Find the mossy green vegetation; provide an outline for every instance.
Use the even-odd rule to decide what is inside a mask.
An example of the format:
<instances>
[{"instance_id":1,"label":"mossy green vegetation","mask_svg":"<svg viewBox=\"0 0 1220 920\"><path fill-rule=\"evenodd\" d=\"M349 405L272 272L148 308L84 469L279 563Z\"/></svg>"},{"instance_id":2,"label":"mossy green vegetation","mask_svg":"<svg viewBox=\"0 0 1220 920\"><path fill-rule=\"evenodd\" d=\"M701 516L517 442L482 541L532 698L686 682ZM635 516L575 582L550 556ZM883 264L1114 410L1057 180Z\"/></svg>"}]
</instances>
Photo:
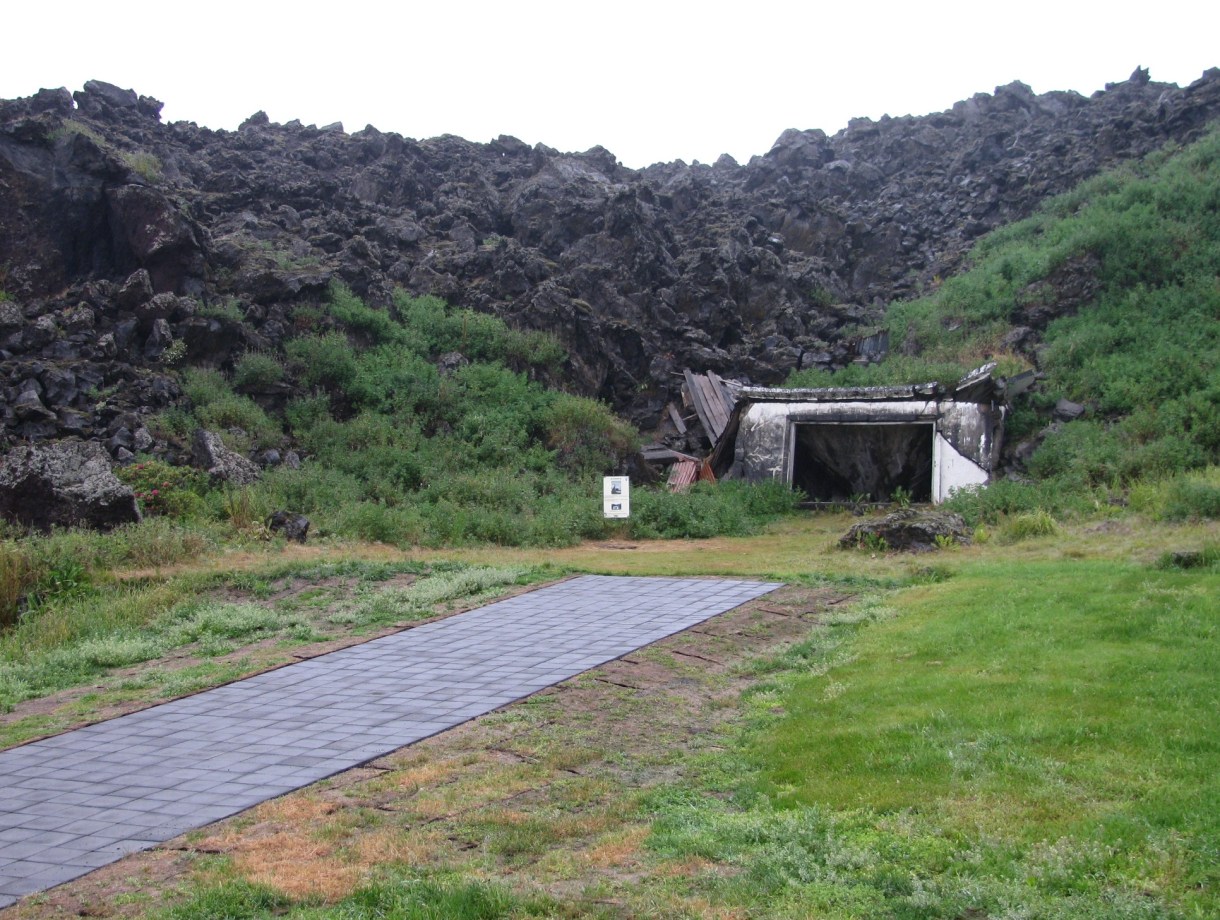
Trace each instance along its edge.
<instances>
[{"instance_id":1,"label":"mossy green vegetation","mask_svg":"<svg viewBox=\"0 0 1220 920\"><path fill-rule=\"evenodd\" d=\"M599 476L620 471L639 444L639 434L600 403L545 386L566 358L553 335L513 329L496 317L451 307L437 298L396 292L390 309L374 308L337 283L323 308L310 310L300 333L286 343L283 356L255 351L239 357L230 375L216 369L190 368L181 373L190 409L167 412L158 420L162 430L184 435L198 424L220 432L239 451L293 443L307 458L302 469L275 469L242 495L243 517L256 522L280 507L310 516L313 532L404 546L486 544L560 546L606 535L612 527L601 517ZM784 489L736 487L720 491L698 490L684 497L646 490L638 491L640 513L627 525L633 535L688 537L750 532L762 522L791 509L796 496ZM257 399L261 390L291 383L298 394L279 415L269 413ZM231 497L204 495L201 513L233 521ZM443 369L441 358L457 354Z\"/></svg>"},{"instance_id":2,"label":"mossy green vegetation","mask_svg":"<svg viewBox=\"0 0 1220 920\"><path fill-rule=\"evenodd\" d=\"M1220 202L1220 131L1188 147L1164 151L1086 182L1072 192L1049 202L1035 217L992 232L974 248L967 271L948 279L925 298L891 305L885 318L895 356L875 366L850 368L836 375L805 371L790 378L793 385L818 386L941 380L949 382L988 359L999 359L1002 373L1021 369L1024 359L1002 351L1003 337L1016 325L1039 325L1038 316L1053 316L1042 332L1037 367L1044 376L1035 393L1021 401L1008 429L1014 438L1032 434L1045 424L1047 411L1062 397L1084 404L1089 413L1050 432L1028 463L1034 478L1056 482L1055 493L1064 495L1178 474L1220 462Z\"/></svg>"}]
</instances>

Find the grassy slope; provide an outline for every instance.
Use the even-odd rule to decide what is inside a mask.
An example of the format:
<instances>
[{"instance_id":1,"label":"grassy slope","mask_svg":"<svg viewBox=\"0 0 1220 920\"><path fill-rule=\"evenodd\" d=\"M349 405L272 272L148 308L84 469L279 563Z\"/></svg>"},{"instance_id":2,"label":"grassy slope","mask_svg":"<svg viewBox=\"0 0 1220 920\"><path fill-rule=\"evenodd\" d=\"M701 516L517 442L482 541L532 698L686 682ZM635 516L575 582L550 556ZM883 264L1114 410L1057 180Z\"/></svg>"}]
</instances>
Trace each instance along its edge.
<instances>
[{"instance_id":1,"label":"grassy slope","mask_svg":"<svg viewBox=\"0 0 1220 920\"><path fill-rule=\"evenodd\" d=\"M1009 435L1020 438L1041 428L1055 402L1062 396L1088 405L1089 415L1052 432L1030 462L1030 472L1077 489L1181 472L1220 461L1220 217L1220 131L1181 151L1169 150L1095 179L1048 203L1039 215L993 232L975 247L968 271L949 279L923 299L890 305L886 321L894 354L880 365L850 368L836 375L810 371L793 375L792 384L810 386L936 379L952 382L965 370L995 357L1006 374L1028 366L1028 356L1003 353L1002 341L1014 326L1039 322L1033 318L1048 308L1059 315L1042 332L1036 360L1044 377L1035 394L1020 401Z\"/></svg>"}]
</instances>

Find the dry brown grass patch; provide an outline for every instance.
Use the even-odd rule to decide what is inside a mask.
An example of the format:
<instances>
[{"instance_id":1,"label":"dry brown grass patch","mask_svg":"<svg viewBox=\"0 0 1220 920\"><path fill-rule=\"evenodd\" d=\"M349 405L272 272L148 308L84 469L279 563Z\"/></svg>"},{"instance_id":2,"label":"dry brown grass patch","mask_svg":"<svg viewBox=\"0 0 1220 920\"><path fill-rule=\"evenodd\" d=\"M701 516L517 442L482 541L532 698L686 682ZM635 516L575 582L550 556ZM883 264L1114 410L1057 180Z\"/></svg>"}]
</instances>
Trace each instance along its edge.
<instances>
[{"instance_id":1,"label":"dry brown grass patch","mask_svg":"<svg viewBox=\"0 0 1220 920\"><path fill-rule=\"evenodd\" d=\"M423 787L434 785L449 779L461 769L461 765L453 761L431 761L389 774L387 780L396 789L414 793Z\"/></svg>"},{"instance_id":2,"label":"dry brown grass patch","mask_svg":"<svg viewBox=\"0 0 1220 920\"><path fill-rule=\"evenodd\" d=\"M744 908L727 906L714 904L703 898L694 898L685 901L684 905L691 916L699 917L703 920L745 920L749 916Z\"/></svg>"},{"instance_id":3,"label":"dry brown grass patch","mask_svg":"<svg viewBox=\"0 0 1220 920\"><path fill-rule=\"evenodd\" d=\"M648 825L634 825L618 832L601 842L584 854L585 861L590 865L598 868L621 867L638 863L642 845L651 832Z\"/></svg>"},{"instance_id":4,"label":"dry brown grass patch","mask_svg":"<svg viewBox=\"0 0 1220 920\"><path fill-rule=\"evenodd\" d=\"M397 828L383 828L362 836L354 842L351 848L351 857L355 863L366 868L390 864L409 866L421 866L429 864L433 855L441 849L438 835Z\"/></svg>"},{"instance_id":5,"label":"dry brown grass patch","mask_svg":"<svg viewBox=\"0 0 1220 920\"><path fill-rule=\"evenodd\" d=\"M328 903L333 903L351 893L361 883L366 871L366 865L349 863L336 856L336 843L319 841L309 830L280 831L269 836L239 842L232 853L233 867L240 874L252 882L267 885L297 899L316 898Z\"/></svg>"}]
</instances>

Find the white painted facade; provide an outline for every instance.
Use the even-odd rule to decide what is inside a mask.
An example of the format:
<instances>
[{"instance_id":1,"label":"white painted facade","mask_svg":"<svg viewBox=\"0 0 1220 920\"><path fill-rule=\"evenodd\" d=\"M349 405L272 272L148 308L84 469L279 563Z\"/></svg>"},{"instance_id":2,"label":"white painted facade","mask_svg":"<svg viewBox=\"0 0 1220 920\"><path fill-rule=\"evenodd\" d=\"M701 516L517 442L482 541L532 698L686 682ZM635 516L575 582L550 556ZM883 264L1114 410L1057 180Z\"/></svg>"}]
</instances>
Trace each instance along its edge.
<instances>
[{"instance_id":1,"label":"white painted facade","mask_svg":"<svg viewBox=\"0 0 1220 920\"><path fill-rule=\"evenodd\" d=\"M778 479L793 484L797 431L799 425L928 425L932 427L931 450L931 500L937 503L947 499L954 489L987 483L998 456L1005 410L990 403L959 402L942 396L936 384L852 390L785 390L744 388L734 455L737 472L748 480Z\"/></svg>"}]
</instances>

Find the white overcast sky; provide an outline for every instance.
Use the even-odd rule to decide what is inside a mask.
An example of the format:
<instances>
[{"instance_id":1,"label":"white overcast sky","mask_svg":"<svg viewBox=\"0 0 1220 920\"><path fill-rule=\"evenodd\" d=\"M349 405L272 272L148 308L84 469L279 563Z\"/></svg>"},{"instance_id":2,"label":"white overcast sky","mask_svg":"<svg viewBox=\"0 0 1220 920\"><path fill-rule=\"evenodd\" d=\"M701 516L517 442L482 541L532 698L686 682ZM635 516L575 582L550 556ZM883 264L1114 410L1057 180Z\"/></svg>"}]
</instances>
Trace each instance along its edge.
<instances>
[{"instance_id":1,"label":"white overcast sky","mask_svg":"<svg viewBox=\"0 0 1220 920\"><path fill-rule=\"evenodd\" d=\"M186 4L165 0L8 2L0 17L0 98L27 96L44 86L78 89L89 79L103 80L164 101L163 119L230 129L261 108L276 122L341 123L351 132L369 125L419 139L449 133L480 142L504 134L574 152L602 144L629 167L678 159L711 162L726 151L742 162L766 151L785 128L819 128L832 135L855 116L925 114L1018 79L1040 92L1069 88L1087 95L1145 66L1155 80L1186 85L1220 62L1220 3L1210 0L1186 3L1063 0L907 2L747 2L484 0L413 2L225 0Z\"/></svg>"}]
</instances>

